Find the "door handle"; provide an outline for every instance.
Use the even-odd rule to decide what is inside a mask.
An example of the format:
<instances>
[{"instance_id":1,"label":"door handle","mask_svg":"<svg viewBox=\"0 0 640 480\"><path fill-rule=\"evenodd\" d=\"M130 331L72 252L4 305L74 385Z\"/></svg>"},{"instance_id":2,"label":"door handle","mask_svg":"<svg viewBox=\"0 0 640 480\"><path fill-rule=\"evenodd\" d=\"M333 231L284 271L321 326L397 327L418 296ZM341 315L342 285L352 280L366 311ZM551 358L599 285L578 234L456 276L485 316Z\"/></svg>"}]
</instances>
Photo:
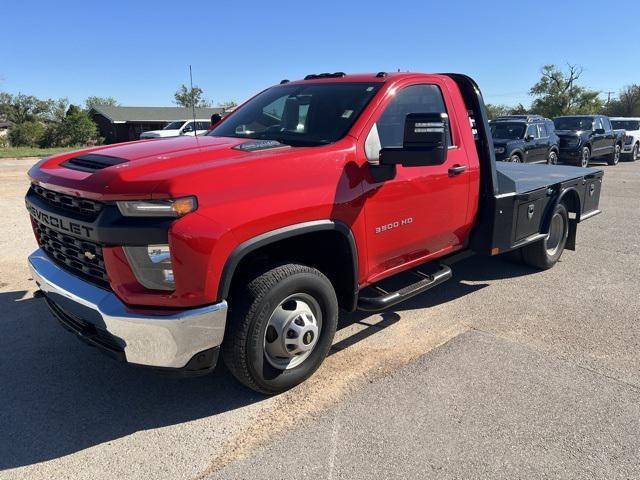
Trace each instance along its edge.
<instances>
[{"instance_id":1,"label":"door handle","mask_svg":"<svg viewBox=\"0 0 640 480\"><path fill-rule=\"evenodd\" d=\"M467 170L467 166L465 165L456 165L454 166L449 168L448 171L449 176L455 176L460 174Z\"/></svg>"}]
</instances>

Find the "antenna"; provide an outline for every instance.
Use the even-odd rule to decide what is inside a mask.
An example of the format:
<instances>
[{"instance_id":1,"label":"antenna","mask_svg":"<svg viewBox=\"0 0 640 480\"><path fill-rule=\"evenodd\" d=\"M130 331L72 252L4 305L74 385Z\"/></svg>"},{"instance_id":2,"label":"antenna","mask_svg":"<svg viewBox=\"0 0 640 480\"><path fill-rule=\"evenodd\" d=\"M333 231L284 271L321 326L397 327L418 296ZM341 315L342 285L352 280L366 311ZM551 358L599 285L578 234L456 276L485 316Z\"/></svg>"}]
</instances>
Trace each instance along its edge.
<instances>
[{"instance_id":1,"label":"antenna","mask_svg":"<svg viewBox=\"0 0 640 480\"><path fill-rule=\"evenodd\" d=\"M189 67L190 79L190 90L192 102L192 106L193 124L194 137L198 136L197 135L196 117L195 108L195 100L193 96L193 86L192 67L190 63Z\"/></svg>"}]
</instances>

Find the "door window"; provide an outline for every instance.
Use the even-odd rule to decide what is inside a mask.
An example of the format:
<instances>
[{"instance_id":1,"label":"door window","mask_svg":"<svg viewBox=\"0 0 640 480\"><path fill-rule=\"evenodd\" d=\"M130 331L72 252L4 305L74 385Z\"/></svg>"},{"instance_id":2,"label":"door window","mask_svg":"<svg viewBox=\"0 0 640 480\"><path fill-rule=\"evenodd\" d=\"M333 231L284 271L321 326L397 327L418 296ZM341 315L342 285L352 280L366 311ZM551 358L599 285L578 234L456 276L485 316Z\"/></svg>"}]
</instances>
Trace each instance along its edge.
<instances>
[{"instance_id":1,"label":"door window","mask_svg":"<svg viewBox=\"0 0 640 480\"><path fill-rule=\"evenodd\" d=\"M396 147L402 147L403 143L405 121L407 114L418 113L447 113L441 91L436 85L413 85L400 90L386 107L377 122L376 126L381 148ZM448 145L452 145L450 128L449 130Z\"/></svg>"},{"instance_id":2,"label":"door window","mask_svg":"<svg viewBox=\"0 0 640 480\"><path fill-rule=\"evenodd\" d=\"M606 117L602 117L601 120L602 120L603 128L608 131L612 129L609 119Z\"/></svg>"},{"instance_id":3,"label":"door window","mask_svg":"<svg viewBox=\"0 0 640 480\"><path fill-rule=\"evenodd\" d=\"M538 124L538 126L540 133L540 137L542 138L546 138L550 135L549 134L547 130L546 125L541 123L542 124Z\"/></svg>"},{"instance_id":4,"label":"door window","mask_svg":"<svg viewBox=\"0 0 640 480\"><path fill-rule=\"evenodd\" d=\"M605 128L604 127L602 123L602 121L600 117L598 117L595 119L594 126L594 130L601 129Z\"/></svg>"},{"instance_id":5,"label":"door window","mask_svg":"<svg viewBox=\"0 0 640 480\"><path fill-rule=\"evenodd\" d=\"M527 129L526 137L527 136L531 136L535 139L539 138L539 136L538 129L536 125L529 125Z\"/></svg>"}]
</instances>

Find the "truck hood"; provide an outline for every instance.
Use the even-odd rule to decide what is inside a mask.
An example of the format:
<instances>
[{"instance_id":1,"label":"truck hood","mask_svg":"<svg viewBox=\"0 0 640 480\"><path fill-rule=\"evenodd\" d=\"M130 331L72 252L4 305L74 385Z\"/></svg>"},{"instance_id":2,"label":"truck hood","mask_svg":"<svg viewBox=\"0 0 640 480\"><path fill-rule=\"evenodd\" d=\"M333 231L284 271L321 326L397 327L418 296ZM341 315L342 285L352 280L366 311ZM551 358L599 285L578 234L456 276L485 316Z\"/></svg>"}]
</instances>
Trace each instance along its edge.
<instances>
[{"instance_id":1,"label":"truck hood","mask_svg":"<svg viewBox=\"0 0 640 480\"><path fill-rule=\"evenodd\" d=\"M155 192L158 185L187 174L194 175L199 171L215 169L231 164L278 155L293 148L278 142L237 138L202 136L182 136L153 140L146 140L93 148L54 156L43 159L28 172L31 179L45 187L73 195L100 200L131 198L167 198L167 192Z\"/></svg>"}]
</instances>

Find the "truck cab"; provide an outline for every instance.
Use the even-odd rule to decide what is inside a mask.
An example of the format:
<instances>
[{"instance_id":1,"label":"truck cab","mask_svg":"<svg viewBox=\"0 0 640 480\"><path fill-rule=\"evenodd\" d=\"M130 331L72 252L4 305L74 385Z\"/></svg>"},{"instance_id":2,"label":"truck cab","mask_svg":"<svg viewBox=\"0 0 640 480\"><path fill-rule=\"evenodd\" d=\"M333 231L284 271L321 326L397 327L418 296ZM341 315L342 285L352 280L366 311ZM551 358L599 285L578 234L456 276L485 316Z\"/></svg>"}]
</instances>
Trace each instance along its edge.
<instances>
[{"instance_id":1,"label":"truck cab","mask_svg":"<svg viewBox=\"0 0 640 480\"><path fill-rule=\"evenodd\" d=\"M202 375L214 369L220 353L237 380L262 393L275 394L301 383L319 367L331 346L340 310L382 311L451 279L454 263L469 254L496 255L509 252L537 270L552 268L565 248L574 249L578 224L597 214L603 171L596 169L497 162L481 91L471 78L458 74L385 73L348 75L339 73L312 75L265 89L223 119L207 135L104 146L48 157L32 168L26 202L39 248L29 259L32 274L52 312L65 328L119 360L183 375ZM401 285L386 286L387 280L398 280Z\"/></svg>"}]
</instances>

